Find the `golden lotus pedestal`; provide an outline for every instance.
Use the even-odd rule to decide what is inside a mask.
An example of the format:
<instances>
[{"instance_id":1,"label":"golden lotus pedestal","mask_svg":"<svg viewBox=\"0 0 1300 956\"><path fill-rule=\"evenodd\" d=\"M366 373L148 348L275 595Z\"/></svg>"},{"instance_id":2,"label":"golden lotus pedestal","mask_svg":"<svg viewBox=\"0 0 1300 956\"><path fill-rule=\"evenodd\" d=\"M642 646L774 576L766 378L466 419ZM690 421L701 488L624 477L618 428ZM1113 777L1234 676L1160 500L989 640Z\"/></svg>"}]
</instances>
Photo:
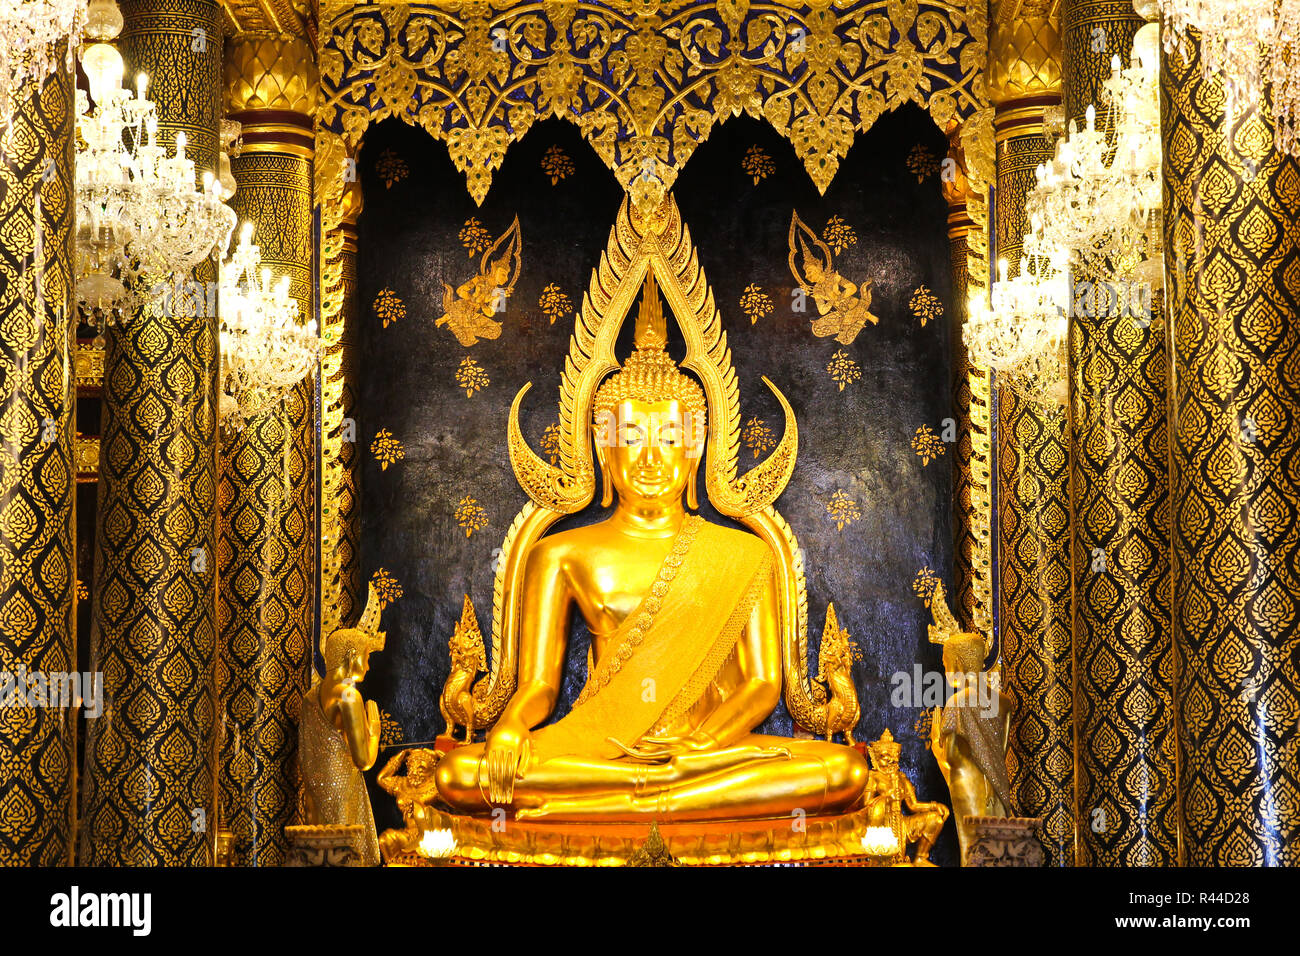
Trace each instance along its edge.
<instances>
[{"instance_id":1,"label":"golden lotus pedestal","mask_svg":"<svg viewBox=\"0 0 1300 956\"><path fill-rule=\"evenodd\" d=\"M425 832L449 830L456 846L451 856L434 861L412 850L394 855L388 865L537 866L633 866L656 865L707 866L880 866L907 865L905 855L871 856L864 851L863 839L868 827L865 810L837 816L678 823L611 823L607 824L528 822L502 818L457 816L428 807Z\"/></svg>"}]
</instances>

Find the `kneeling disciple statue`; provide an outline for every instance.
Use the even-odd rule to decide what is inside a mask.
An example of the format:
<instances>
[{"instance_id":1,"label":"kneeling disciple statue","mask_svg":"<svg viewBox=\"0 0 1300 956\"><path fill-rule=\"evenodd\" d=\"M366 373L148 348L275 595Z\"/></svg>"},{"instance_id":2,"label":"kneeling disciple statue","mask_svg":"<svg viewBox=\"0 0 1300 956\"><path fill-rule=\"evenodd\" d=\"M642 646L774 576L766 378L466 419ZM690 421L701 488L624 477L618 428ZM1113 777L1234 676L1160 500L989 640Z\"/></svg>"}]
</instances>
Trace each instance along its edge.
<instances>
[{"instance_id":1,"label":"kneeling disciple statue","mask_svg":"<svg viewBox=\"0 0 1300 956\"><path fill-rule=\"evenodd\" d=\"M370 653L384 649L385 635L379 631L380 603L372 584L367 606L356 628L338 629L324 640L325 675L316 677L302 701L299 735L299 755L304 792L306 822L313 825L356 826L361 828L358 852L363 866L379 865L380 859L376 830L363 772L371 768L377 759L380 734L380 719L376 702L364 700L357 687L368 672Z\"/></svg>"}]
</instances>

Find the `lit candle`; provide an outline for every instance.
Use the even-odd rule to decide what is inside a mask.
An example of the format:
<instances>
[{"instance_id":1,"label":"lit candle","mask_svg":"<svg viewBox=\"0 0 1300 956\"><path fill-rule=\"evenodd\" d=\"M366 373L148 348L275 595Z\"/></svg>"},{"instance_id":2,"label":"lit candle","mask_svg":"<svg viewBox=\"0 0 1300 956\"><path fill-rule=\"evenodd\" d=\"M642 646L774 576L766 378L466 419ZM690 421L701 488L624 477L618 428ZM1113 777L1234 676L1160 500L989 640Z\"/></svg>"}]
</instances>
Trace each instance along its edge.
<instances>
[{"instance_id":1,"label":"lit candle","mask_svg":"<svg viewBox=\"0 0 1300 956\"><path fill-rule=\"evenodd\" d=\"M176 157L179 161L185 159L186 136L183 131L176 133L175 145L176 143ZM1091 118L1089 123L1091 127ZM1093 108L1089 107L1090 111Z\"/></svg>"},{"instance_id":2,"label":"lit candle","mask_svg":"<svg viewBox=\"0 0 1300 956\"><path fill-rule=\"evenodd\" d=\"M1094 128L1096 111L1095 109L1095 105L1089 104L1086 110L1086 117L1087 129L1091 132Z\"/></svg>"},{"instance_id":3,"label":"lit candle","mask_svg":"<svg viewBox=\"0 0 1300 956\"><path fill-rule=\"evenodd\" d=\"M137 99L142 101L145 99L145 95L148 79L147 75L143 73L138 73L136 80L136 85Z\"/></svg>"}]
</instances>

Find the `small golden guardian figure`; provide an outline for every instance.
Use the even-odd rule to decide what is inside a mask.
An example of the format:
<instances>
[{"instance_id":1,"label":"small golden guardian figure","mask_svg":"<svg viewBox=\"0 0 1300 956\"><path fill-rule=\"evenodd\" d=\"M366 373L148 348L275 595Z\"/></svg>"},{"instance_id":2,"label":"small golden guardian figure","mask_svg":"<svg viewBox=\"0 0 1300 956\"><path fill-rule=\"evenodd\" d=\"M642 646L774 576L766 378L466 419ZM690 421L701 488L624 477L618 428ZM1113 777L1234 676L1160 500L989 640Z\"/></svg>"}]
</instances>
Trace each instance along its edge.
<instances>
[{"instance_id":1,"label":"small golden guardian figure","mask_svg":"<svg viewBox=\"0 0 1300 956\"><path fill-rule=\"evenodd\" d=\"M378 631L381 604L372 584L366 608L356 628L338 629L324 640L325 675L316 677L302 701L299 735L299 753L305 797L306 823L318 825L361 826L361 845L357 848L363 865L377 865L380 861L375 824L362 772L373 766L377 758L380 735L380 718L375 701L365 701L357 687L367 673L370 653L384 648L385 634Z\"/></svg>"},{"instance_id":2,"label":"small golden guardian figure","mask_svg":"<svg viewBox=\"0 0 1300 956\"><path fill-rule=\"evenodd\" d=\"M435 774L439 795L458 813L477 815L508 807L521 819L684 821L843 813L858 805L869 769L858 751L840 744L762 736L753 732L775 708L782 695L782 644L772 551L757 535L710 523L698 514L697 478L706 434L706 401L701 386L681 372L667 352L665 322L653 271L647 271L633 354L578 407L578 414L592 415L604 504L615 508L605 520L539 538L527 553L521 577L517 685L484 743L458 747L442 757ZM560 694L571 616L580 613L593 637L585 685L570 712L548 725Z\"/></svg>"},{"instance_id":3,"label":"small golden guardian figure","mask_svg":"<svg viewBox=\"0 0 1300 956\"><path fill-rule=\"evenodd\" d=\"M928 854L941 832L949 813L948 808L939 802L919 802L914 787L898 766L902 747L894 739L890 731L886 729L878 740L868 745L871 767L865 798L869 827L889 827L901 835L905 846L915 844L916 848L912 862L917 865L930 866ZM904 816L901 809L905 806L910 812Z\"/></svg>"},{"instance_id":4,"label":"small golden guardian figure","mask_svg":"<svg viewBox=\"0 0 1300 956\"><path fill-rule=\"evenodd\" d=\"M929 627L930 641L943 645L943 661L947 680L954 691L942 709L935 708L931 724L931 749L949 788L963 865L974 836L968 817L991 816L1004 817L1014 812L1005 760L1009 730L1011 701L999 688L996 674L983 666L991 647L991 638L961 630L947 605L942 584L937 586L930 601L936 624Z\"/></svg>"}]
</instances>

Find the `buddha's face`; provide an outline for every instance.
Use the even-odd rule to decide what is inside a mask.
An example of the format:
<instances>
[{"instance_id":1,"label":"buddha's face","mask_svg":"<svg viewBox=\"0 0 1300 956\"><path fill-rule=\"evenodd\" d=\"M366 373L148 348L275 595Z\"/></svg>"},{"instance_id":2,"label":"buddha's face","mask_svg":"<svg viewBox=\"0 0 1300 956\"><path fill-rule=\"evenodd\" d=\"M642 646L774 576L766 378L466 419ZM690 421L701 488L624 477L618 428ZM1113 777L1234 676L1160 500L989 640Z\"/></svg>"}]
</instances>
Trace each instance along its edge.
<instances>
[{"instance_id":1,"label":"buddha's face","mask_svg":"<svg viewBox=\"0 0 1300 956\"><path fill-rule=\"evenodd\" d=\"M677 400L653 402L625 399L615 407L613 417L601 422L597 432L600 455L615 492L625 504L671 501L679 502L688 485L692 472L698 466L702 443L695 435L689 410Z\"/></svg>"}]
</instances>

